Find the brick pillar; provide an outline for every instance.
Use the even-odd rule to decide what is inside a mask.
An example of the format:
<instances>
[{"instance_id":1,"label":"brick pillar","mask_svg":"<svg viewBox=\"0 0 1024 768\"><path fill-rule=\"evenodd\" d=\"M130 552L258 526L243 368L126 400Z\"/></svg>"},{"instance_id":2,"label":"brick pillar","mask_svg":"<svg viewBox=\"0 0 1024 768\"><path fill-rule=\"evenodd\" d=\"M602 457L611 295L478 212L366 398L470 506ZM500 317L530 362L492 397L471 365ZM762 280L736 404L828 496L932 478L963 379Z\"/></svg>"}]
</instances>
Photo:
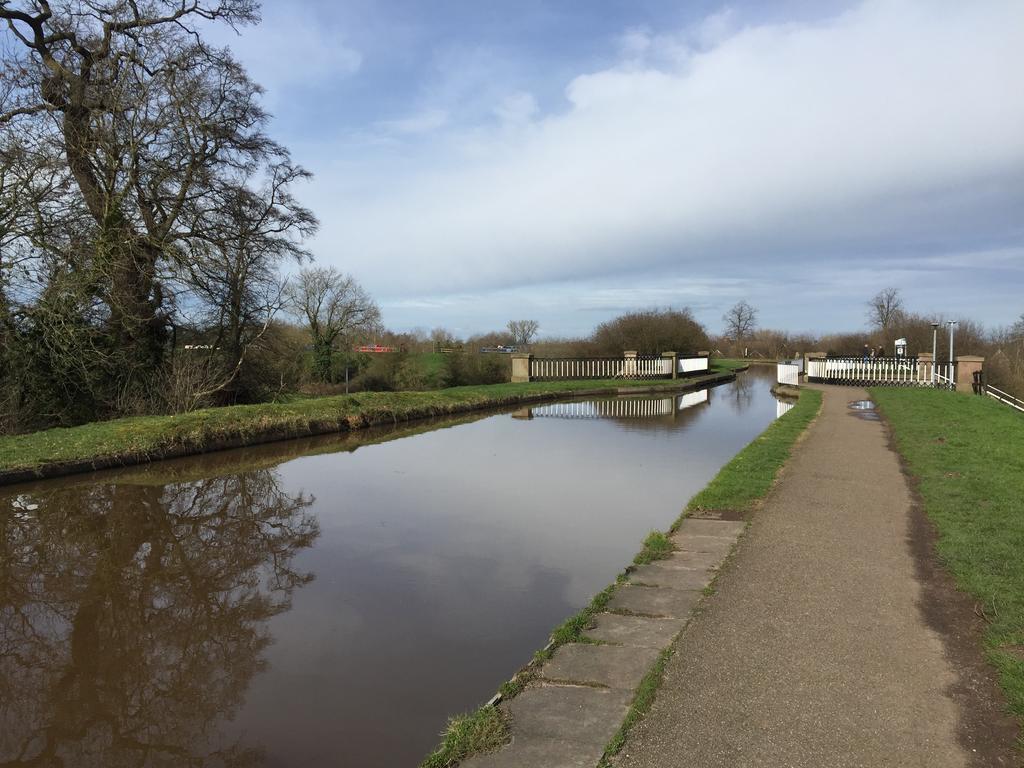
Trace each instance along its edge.
<instances>
[{"instance_id":1,"label":"brick pillar","mask_svg":"<svg viewBox=\"0 0 1024 768\"><path fill-rule=\"evenodd\" d=\"M678 379L678 354L674 351L662 352L662 357L671 360L671 379Z\"/></svg>"},{"instance_id":2,"label":"brick pillar","mask_svg":"<svg viewBox=\"0 0 1024 768\"><path fill-rule=\"evenodd\" d=\"M956 384L956 390L959 392L973 392L973 381L974 373L983 369L984 357L966 355L954 357L955 367L955 372L954 377Z\"/></svg>"},{"instance_id":3,"label":"brick pillar","mask_svg":"<svg viewBox=\"0 0 1024 768\"><path fill-rule=\"evenodd\" d=\"M511 381L514 383L522 383L530 381L530 362L532 359L532 354L512 354L512 368Z\"/></svg>"}]
</instances>

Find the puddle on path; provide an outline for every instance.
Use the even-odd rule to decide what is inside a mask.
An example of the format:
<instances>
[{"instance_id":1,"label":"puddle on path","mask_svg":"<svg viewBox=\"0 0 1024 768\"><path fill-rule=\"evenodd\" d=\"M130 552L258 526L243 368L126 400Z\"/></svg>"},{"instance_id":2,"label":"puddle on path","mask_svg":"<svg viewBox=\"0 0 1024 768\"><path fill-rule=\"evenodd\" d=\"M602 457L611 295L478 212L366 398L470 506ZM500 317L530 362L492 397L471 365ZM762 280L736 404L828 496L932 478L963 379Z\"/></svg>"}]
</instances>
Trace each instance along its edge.
<instances>
[{"instance_id":1,"label":"puddle on path","mask_svg":"<svg viewBox=\"0 0 1024 768\"><path fill-rule=\"evenodd\" d=\"M853 411L852 415L865 420L874 421L879 421L880 417L876 410L876 406L874 402L870 400L860 400L849 402L848 407Z\"/></svg>"}]
</instances>

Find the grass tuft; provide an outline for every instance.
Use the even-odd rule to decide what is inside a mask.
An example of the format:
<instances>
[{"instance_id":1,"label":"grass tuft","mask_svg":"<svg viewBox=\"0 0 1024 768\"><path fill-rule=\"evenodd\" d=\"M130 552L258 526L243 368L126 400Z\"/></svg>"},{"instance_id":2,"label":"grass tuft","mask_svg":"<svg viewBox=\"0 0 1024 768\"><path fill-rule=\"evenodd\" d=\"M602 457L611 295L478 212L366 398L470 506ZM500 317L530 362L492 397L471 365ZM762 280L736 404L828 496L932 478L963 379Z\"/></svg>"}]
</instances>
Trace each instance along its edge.
<instances>
[{"instance_id":1,"label":"grass tuft","mask_svg":"<svg viewBox=\"0 0 1024 768\"><path fill-rule=\"evenodd\" d=\"M656 560L665 559L670 557L675 547L667 534L657 531L652 531L644 541L642 550L634 557L634 565L641 565L648 564Z\"/></svg>"},{"instance_id":2,"label":"grass tuft","mask_svg":"<svg viewBox=\"0 0 1024 768\"><path fill-rule=\"evenodd\" d=\"M501 710L493 706L484 706L474 712L451 718L444 733L441 745L420 764L420 768L450 768L472 754L484 753L496 750L509 741L509 732L506 717Z\"/></svg>"}]
</instances>

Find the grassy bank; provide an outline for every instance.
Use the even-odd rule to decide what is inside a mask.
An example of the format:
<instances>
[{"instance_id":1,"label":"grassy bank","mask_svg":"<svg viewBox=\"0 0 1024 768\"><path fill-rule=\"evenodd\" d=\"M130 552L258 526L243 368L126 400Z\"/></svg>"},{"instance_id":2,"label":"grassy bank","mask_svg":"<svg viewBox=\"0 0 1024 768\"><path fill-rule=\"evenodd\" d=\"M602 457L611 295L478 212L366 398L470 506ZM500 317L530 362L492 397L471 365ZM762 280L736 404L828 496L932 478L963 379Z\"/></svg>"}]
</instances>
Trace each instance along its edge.
<instances>
[{"instance_id":1,"label":"grassy bank","mask_svg":"<svg viewBox=\"0 0 1024 768\"><path fill-rule=\"evenodd\" d=\"M974 597L987 623L985 641L987 657L997 669L1012 711L1024 722L1024 559L1020 558L1024 548L1024 415L986 398L934 390L875 388L870 392L892 428L897 448L918 481L918 489L927 515L938 531L937 552L959 587Z\"/></svg>"},{"instance_id":2,"label":"grassy bank","mask_svg":"<svg viewBox=\"0 0 1024 768\"><path fill-rule=\"evenodd\" d=\"M821 393L813 390L802 390L796 407L775 421L720 471L707 487L693 499L670 529L675 529L692 510L746 510L769 491L778 472L788 458L793 445L820 409ZM453 718L440 746L421 764L421 768L449 768L474 752L495 749L507 740L507 730L494 731L495 719L482 713L495 707L490 703L473 712ZM533 660L500 688L501 699L516 697L536 676L542 664L551 657L559 646L575 642L588 642L582 635L593 624L595 616L604 610L618 586L628 580L631 565L617 577L615 582L596 595L586 607L567 619L552 632L549 644L535 654ZM631 727L647 712L654 700L672 651L671 646L661 653L638 687L624 722L609 744L601 765L620 750ZM665 533L651 532L632 562L639 565L670 556L672 550L671 541ZM474 749L473 744L487 744L483 749Z\"/></svg>"},{"instance_id":3,"label":"grassy bank","mask_svg":"<svg viewBox=\"0 0 1024 768\"><path fill-rule=\"evenodd\" d=\"M728 372L716 370L706 376L656 382L615 380L540 382L459 387L433 391L403 392L370 392L265 404L206 409L178 415L127 418L0 438L0 484L37 476L54 476L101 467L136 464L153 459L182 456L282 439L351 430L379 424L387 424L581 394L612 394L623 391L671 390L720 380Z\"/></svg>"}]
</instances>

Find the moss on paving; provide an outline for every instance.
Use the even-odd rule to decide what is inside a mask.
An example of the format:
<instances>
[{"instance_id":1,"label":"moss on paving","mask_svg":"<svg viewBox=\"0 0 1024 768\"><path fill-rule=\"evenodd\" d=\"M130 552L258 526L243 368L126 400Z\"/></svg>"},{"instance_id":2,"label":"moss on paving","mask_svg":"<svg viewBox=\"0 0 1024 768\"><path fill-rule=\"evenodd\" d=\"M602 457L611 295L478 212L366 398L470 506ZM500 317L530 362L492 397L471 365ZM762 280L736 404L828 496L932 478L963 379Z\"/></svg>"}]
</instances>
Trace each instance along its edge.
<instances>
[{"instance_id":1,"label":"moss on paving","mask_svg":"<svg viewBox=\"0 0 1024 768\"><path fill-rule=\"evenodd\" d=\"M251 405L204 409L180 415L133 417L0 438L0 473L21 470L35 471L53 465L136 457L155 457L199 453L229 441L238 446L258 441L264 436L295 437L449 414L493 406L509 405L547 397L570 396L579 391L609 391L639 387L671 390L719 377L723 371L715 370L709 376L670 381L584 380L456 387L437 391L397 392L370 392Z\"/></svg>"},{"instance_id":2,"label":"moss on paving","mask_svg":"<svg viewBox=\"0 0 1024 768\"><path fill-rule=\"evenodd\" d=\"M737 457L749 452L748 464L756 462L765 471L772 466L769 483L758 482L759 498L767 493L797 439L819 410L822 398L820 391L804 389L801 393L799 403L781 418L776 420ZM628 580L629 568L617 576L616 581L597 594L586 607L567 619L551 633L551 640L545 648L536 652L531 662L500 688L499 693L506 700L518 696L536 677L542 664L552 656L558 647L575 642L586 642L583 633L592 626L597 615L606 609L617 588ZM608 760L621 749L631 728L649 709L661 684L666 666L673 653L673 645L662 651L654 665L645 675L635 693L625 719L606 749L599 768L609 765ZM721 470L709 486L720 485L713 498L729 503L724 509L738 509L753 502L749 493L739 491L739 482L747 470L745 464L734 459ZM655 531L647 536L640 551L634 559L634 564L641 565L669 556L675 547L667 534ZM454 739L450 749L464 758L476 753L457 742L458 733L449 729L444 740ZM425 768L454 765L450 763L428 762L445 749L443 745L419 766ZM672 526L674 531L693 507L693 502ZM483 712L498 708L486 705L469 717L481 717Z\"/></svg>"},{"instance_id":3,"label":"moss on paving","mask_svg":"<svg viewBox=\"0 0 1024 768\"><path fill-rule=\"evenodd\" d=\"M988 660L996 667L1012 711L1024 722L1024 557L1024 418L1023 414L990 399L938 390L872 388L870 393L891 426L898 449L916 479L926 515L934 522L938 534L937 553L961 589L974 597L988 625L984 638Z\"/></svg>"}]
</instances>

